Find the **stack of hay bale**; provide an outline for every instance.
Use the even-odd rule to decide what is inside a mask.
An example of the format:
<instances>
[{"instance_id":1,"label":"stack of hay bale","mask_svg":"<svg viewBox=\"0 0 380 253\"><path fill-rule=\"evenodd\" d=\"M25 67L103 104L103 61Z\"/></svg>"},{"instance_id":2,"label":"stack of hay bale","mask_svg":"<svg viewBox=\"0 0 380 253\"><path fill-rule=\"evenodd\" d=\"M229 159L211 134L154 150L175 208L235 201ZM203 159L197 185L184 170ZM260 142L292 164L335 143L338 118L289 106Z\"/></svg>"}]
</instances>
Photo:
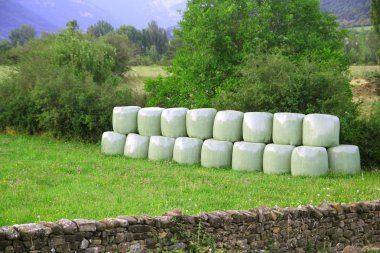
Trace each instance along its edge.
<instances>
[{"instance_id":1,"label":"stack of hay bale","mask_svg":"<svg viewBox=\"0 0 380 253\"><path fill-rule=\"evenodd\" d=\"M133 158L147 158L151 160L173 160L181 164L200 164L204 167L230 167L234 170L245 171L262 171L267 174L277 174L290 173L296 176L319 176L326 175L329 171L342 174L352 174L360 171L360 157L358 147L353 145L339 145L340 124L337 116L324 114L272 113L260 112L250 112L244 113L232 110L220 111L210 108L197 109L177 108L166 109L157 107L143 108L135 106L115 107L113 111L113 132L105 132L102 137L102 153L109 155L123 155Z\"/></svg>"}]
</instances>

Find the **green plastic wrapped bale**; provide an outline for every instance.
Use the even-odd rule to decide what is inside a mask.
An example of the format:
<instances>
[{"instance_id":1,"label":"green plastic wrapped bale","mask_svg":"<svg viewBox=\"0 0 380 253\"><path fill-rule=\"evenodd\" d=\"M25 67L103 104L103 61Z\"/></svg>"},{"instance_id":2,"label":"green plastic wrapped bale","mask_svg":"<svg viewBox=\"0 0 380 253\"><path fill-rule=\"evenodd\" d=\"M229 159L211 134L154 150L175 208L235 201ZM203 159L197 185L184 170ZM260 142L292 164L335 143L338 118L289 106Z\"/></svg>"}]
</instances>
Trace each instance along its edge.
<instances>
[{"instance_id":1,"label":"green plastic wrapped bale","mask_svg":"<svg viewBox=\"0 0 380 253\"><path fill-rule=\"evenodd\" d=\"M292 153L291 162L291 174L294 176L323 176L328 174L328 157L326 149L323 147L317 147L301 146L295 148Z\"/></svg>"},{"instance_id":2,"label":"green plastic wrapped bale","mask_svg":"<svg viewBox=\"0 0 380 253\"><path fill-rule=\"evenodd\" d=\"M333 173L340 174L355 174L361 171L360 155L358 146L352 145L342 145L334 147L328 149L329 168Z\"/></svg>"},{"instance_id":3,"label":"green plastic wrapped bale","mask_svg":"<svg viewBox=\"0 0 380 253\"><path fill-rule=\"evenodd\" d=\"M302 130L303 120L305 115L296 113L275 113L273 121L273 142L276 144L288 145L292 145L297 146L302 144Z\"/></svg>"},{"instance_id":4,"label":"green plastic wrapped bale","mask_svg":"<svg viewBox=\"0 0 380 253\"><path fill-rule=\"evenodd\" d=\"M212 108L203 108L199 109L193 109L188 111L186 117L186 121L187 135L192 138L197 138L202 140L212 138L213 134L213 127L215 116L217 112L217 110Z\"/></svg>"},{"instance_id":5,"label":"green plastic wrapped bale","mask_svg":"<svg viewBox=\"0 0 380 253\"><path fill-rule=\"evenodd\" d=\"M186 116L188 109L186 108L171 108L163 110L161 117L161 128L162 134L163 136L175 138L180 137L185 137L187 136L186 125Z\"/></svg>"},{"instance_id":6,"label":"green plastic wrapped bale","mask_svg":"<svg viewBox=\"0 0 380 253\"><path fill-rule=\"evenodd\" d=\"M235 142L233 147L232 164L232 169L239 171L262 171L263 165L263 155L265 144L261 143L238 142Z\"/></svg>"},{"instance_id":7,"label":"green plastic wrapped bale","mask_svg":"<svg viewBox=\"0 0 380 253\"><path fill-rule=\"evenodd\" d=\"M219 111L216 115L214 122L213 129L213 138L216 140L228 141L232 142L241 141L242 139L242 125L244 113L238 111L230 110L224 111Z\"/></svg>"},{"instance_id":8,"label":"green plastic wrapped bale","mask_svg":"<svg viewBox=\"0 0 380 253\"><path fill-rule=\"evenodd\" d=\"M264 151L263 160L263 172L266 174L281 174L290 173L291 171L291 158L292 152L296 146L288 145L273 144L269 144L265 147Z\"/></svg>"},{"instance_id":9,"label":"green plastic wrapped bale","mask_svg":"<svg viewBox=\"0 0 380 253\"><path fill-rule=\"evenodd\" d=\"M175 140L174 138L159 136L151 136L150 139L148 154L148 155L149 160L165 160L169 161L172 160L173 155L173 151Z\"/></svg>"},{"instance_id":10,"label":"green plastic wrapped bale","mask_svg":"<svg viewBox=\"0 0 380 253\"><path fill-rule=\"evenodd\" d=\"M161 134L161 116L162 112L164 109L163 108L155 107L150 107L146 108L143 108L139 110L138 115L138 131L140 135L147 136L160 136Z\"/></svg>"},{"instance_id":11,"label":"green plastic wrapped bale","mask_svg":"<svg viewBox=\"0 0 380 253\"><path fill-rule=\"evenodd\" d=\"M339 139L340 125L339 118L333 115L323 114L310 114L306 115L303 121L303 145L306 146L331 147L339 146Z\"/></svg>"},{"instance_id":12,"label":"green plastic wrapped bale","mask_svg":"<svg viewBox=\"0 0 380 253\"><path fill-rule=\"evenodd\" d=\"M118 133L110 131L106 132L104 132L102 136L101 147L101 152L106 155L122 155L123 153L126 140L126 136L123 134Z\"/></svg>"},{"instance_id":13,"label":"green plastic wrapped bale","mask_svg":"<svg viewBox=\"0 0 380 253\"><path fill-rule=\"evenodd\" d=\"M201 156L201 152L203 141L199 139L195 138L181 137L175 140L173 155L173 160L181 164L187 164L191 165L200 163Z\"/></svg>"},{"instance_id":14,"label":"green plastic wrapped bale","mask_svg":"<svg viewBox=\"0 0 380 253\"><path fill-rule=\"evenodd\" d=\"M112 119L113 127L114 132L117 132L123 134L136 133L137 131L137 116L138 112L141 108L137 106L123 106L121 107L115 107L114 106Z\"/></svg>"},{"instance_id":15,"label":"green plastic wrapped bale","mask_svg":"<svg viewBox=\"0 0 380 253\"><path fill-rule=\"evenodd\" d=\"M150 137L138 135L139 134L137 134L132 133L127 136L124 151L124 155L128 157L135 158L141 158L145 159L148 157L148 153L149 143Z\"/></svg>"},{"instance_id":16,"label":"green plastic wrapped bale","mask_svg":"<svg viewBox=\"0 0 380 253\"><path fill-rule=\"evenodd\" d=\"M273 118L273 114L265 112L249 112L244 114L243 125L243 137L244 141L248 142L259 143L268 143L272 140Z\"/></svg>"},{"instance_id":17,"label":"green plastic wrapped bale","mask_svg":"<svg viewBox=\"0 0 380 253\"><path fill-rule=\"evenodd\" d=\"M212 168L231 167L232 157L233 144L231 142L208 139L203 142L201 153L201 164L203 167Z\"/></svg>"}]
</instances>

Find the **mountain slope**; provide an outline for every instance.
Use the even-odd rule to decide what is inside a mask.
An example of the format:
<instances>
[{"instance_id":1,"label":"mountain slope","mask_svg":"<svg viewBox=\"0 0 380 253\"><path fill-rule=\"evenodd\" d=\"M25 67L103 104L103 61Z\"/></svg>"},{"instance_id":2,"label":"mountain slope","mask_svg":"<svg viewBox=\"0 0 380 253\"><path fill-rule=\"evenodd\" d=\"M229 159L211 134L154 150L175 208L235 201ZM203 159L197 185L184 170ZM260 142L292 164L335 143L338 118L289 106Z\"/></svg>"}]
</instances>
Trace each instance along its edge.
<instances>
[{"instance_id":1,"label":"mountain slope","mask_svg":"<svg viewBox=\"0 0 380 253\"><path fill-rule=\"evenodd\" d=\"M21 5L11 0L0 0L0 40L7 38L11 30L18 28L23 25L27 24L31 25L35 28L38 35L39 35L43 32L52 32L57 31L58 28L54 25Z\"/></svg>"},{"instance_id":2,"label":"mountain slope","mask_svg":"<svg viewBox=\"0 0 380 253\"><path fill-rule=\"evenodd\" d=\"M363 26L367 26L371 24L369 13L371 5L371 0L321 0L321 9L323 10L332 12L336 17L341 26L345 28L350 27Z\"/></svg>"}]
</instances>

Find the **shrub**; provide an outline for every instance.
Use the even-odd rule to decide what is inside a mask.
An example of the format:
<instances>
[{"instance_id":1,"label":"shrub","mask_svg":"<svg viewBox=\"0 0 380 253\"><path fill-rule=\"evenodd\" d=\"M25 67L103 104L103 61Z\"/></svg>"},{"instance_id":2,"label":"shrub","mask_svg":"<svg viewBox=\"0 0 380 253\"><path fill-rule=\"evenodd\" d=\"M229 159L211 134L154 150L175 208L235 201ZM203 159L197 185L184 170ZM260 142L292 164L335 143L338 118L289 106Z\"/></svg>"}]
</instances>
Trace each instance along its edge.
<instances>
[{"instance_id":1,"label":"shrub","mask_svg":"<svg viewBox=\"0 0 380 253\"><path fill-rule=\"evenodd\" d=\"M121 84L121 79L113 75L113 71L117 68L115 48L101 41L90 42L86 37L75 30L68 29L57 35L51 35L31 42L24 47L20 55L17 70L9 79L3 80L0 84L0 127L2 131L7 127L12 127L19 131L32 134L42 132L47 132L58 138L69 137L88 141L98 141L103 131L112 129L111 120L113 107L119 105L126 105L133 104L132 96L127 86Z\"/></svg>"}]
</instances>

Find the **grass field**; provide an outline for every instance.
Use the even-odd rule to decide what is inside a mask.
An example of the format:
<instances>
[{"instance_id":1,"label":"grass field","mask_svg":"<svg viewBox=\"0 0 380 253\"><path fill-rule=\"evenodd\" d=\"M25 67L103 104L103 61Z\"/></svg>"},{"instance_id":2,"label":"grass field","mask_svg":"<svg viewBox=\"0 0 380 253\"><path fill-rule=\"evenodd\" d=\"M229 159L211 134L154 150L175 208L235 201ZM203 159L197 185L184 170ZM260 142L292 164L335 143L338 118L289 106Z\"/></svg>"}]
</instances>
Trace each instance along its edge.
<instances>
[{"instance_id":1,"label":"grass field","mask_svg":"<svg viewBox=\"0 0 380 253\"><path fill-rule=\"evenodd\" d=\"M144 93L144 81L148 78L155 78L159 76L165 77L168 76L168 72L165 71L162 66L159 66L155 65L153 66L133 66L129 71L125 73L125 77L128 85L136 92L140 94Z\"/></svg>"},{"instance_id":2,"label":"grass field","mask_svg":"<svg viewBox=\"0 0 380 253\"><path fill-rule=\"evenodd\" d=\"M323 201L350 202L379 199L380 195L380 172L367 172L354 176L331 176L319 178L292 177L288 175L270 176L259 173L247 173L237 172L227 169L208 169L197 166L184 166L171 162L155 162L144 160L128 159L124 157L107 157L100 154L100 144L86 144L53 140L46 137L37 137L0 135L0 226L21 223L37 222L41 220L54 221L63 218L78 218L99 219L127 214L142 214L159 215L175 208L181 208L186 214L194 214L206 211L237 209L242 210L262 206L277 206L284 207L311 204L317 205Z\"/></svg>"}]
</instances>

